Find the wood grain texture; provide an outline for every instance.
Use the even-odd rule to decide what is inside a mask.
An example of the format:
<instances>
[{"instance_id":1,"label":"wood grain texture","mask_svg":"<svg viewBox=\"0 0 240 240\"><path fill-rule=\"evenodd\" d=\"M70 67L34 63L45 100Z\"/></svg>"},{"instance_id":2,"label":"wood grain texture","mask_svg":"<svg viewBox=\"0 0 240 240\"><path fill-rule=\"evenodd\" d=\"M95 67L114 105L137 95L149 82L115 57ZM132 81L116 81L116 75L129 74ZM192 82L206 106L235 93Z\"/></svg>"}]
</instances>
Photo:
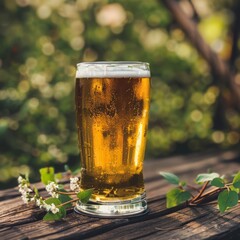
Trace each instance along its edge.
<instances>
[{"instance_id":1,"label":"wood grain texture","mask_svg":"<svg viewBox=\"0 0 240 240\"><path fill-rule=\"evenodd\" d=\"M87 239L168 239L240 239L240 205L221 215L215 205L191 208L184 205L171 209L166 209L164 195L171 186L159 175L159 171L170 171L176 173L183 180L192 181L196 174L202 172L206 172L209 168L221 174L225 173L232 174L240 169L240 162L238 153L234 152L225 152L223 153L198 154L186 156L181 156L158 160L149 160L145 162L145 170L144 174L149 208L149 214L136 218L108 219L100 219L76 214L73 210L69 210L66 218L62 221L49 223L41 220L45 213L34 206L23 204L16 189L11 189L0 191L0 239ZM38 183L42 193L44 193L44 189L42 185Z\"/></svg>"}]
</instances>

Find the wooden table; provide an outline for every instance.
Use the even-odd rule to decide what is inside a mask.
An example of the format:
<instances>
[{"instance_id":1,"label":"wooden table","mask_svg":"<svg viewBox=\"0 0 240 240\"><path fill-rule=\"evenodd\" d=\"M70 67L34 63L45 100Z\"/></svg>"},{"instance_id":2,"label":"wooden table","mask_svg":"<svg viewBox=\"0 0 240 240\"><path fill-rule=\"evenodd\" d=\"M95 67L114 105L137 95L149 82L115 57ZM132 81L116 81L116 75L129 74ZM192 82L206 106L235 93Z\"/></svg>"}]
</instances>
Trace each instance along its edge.
<instances>
[{"instance_id":1,"label":"wooden table","mask_svg":"<svg viewBox=\"0 0 240 240\"><path fill-rule=\"evenodd\" d=\"M238 153L234 152L225 152L223 153L195 154L195 155L173 157L159 160L151 160L145 161L145 182L147 191L148 205L150 210L149 214L139 218L109 219L100 219L77 214L71 209L66 218L62 221L49 223L42 221L43 212L33 206L28 206L22 203L16 188L0 191L0 239L73 239L154 239L192 239L196 240L201 239L240 239L240 205L237 206L221 215L215 205L211 205L199 207L185 207L178 210L166 209L164 195L171 186L157 173L160 171L170 171L180 176L182 180L192 180L199 173L206 172L209 168L221 174L228 173L234 173L240 169L240 161ZM43 185L38 184L39 188Z\"/></svg>"}]
</instances>

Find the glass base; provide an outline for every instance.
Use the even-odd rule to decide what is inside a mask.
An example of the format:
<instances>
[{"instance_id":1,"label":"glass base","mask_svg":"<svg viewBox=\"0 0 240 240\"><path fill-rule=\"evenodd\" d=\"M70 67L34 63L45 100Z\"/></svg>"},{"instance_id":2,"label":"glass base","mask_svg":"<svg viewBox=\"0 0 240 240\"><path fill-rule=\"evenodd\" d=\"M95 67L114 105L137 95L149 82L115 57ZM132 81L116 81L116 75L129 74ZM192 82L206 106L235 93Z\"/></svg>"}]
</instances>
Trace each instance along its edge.
<instances>
[{"instance_id":1,"label":"glass base","mask_svg":"<svg viewBox=\"0 0 240 240\"><path fill-rule=\"evenodd\" d=\"M147 195L143 194L138 197L131 200L115 202L96 202L90 201L86 204L84 204L80 202L77 203L75 208L74 210L78 213L82 213L93 216L98 217L116 218L125 217L135 217L143 215L147 213L147 205L146 196Z\"/></svg>"}]
</instances>

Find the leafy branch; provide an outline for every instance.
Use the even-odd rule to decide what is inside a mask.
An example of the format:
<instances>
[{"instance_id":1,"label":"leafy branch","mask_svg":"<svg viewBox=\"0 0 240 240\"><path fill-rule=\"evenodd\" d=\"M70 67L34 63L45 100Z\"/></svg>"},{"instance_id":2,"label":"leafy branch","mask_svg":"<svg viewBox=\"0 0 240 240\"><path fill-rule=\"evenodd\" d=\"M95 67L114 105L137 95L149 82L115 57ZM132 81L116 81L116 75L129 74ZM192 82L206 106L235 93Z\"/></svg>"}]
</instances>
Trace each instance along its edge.
<instances>
[{"instance_id":1,"label":"leafy branch","mask_svg":"<svg viewBox=\"0 0 240 240\"><path fill-rule=\"evenodd\" d=\"M18 183L19 191L21 194L22 200L26 203L34 202L36 206L46 210L46 214L43 218L43 220L48 221L54 221L62 219L66 216L67 209L74 207L72 204L79 201L82 203L87 203L92 195L93 189L80 190L80 185L81 179L77 177L70 177L70 191L66 191L63 185L56 183L61 179L62 175L58 173L56 175L53 167L47 167L39 170L41 177L41 181L45 186L46 190L51 197L47 198L43 198L39 193L38 189L34 186L31 185L29 179L27 175L25 177L21 176L18 177ZM70 169L68 169L68 173L72 175Z\"/></svg>"},{"instance_id":2,"label":"leafy branch","mask_svg":"<svg viewBox=\"0 0 240 240\"><path fill-rule=\"evenodd\" d=\"M232 181L228 182L224 176L221 176L217 173L203 173L198 175L195 180L196 183L203 186L199 189L195 188L196 187L190 185L183 181L180 181L179 177L172 173L166 172L160 172L160 176L161 175L170 183L177 186L166 193L166 202L167 208L171 208L184 203L188 206L195 206L203 204L213 203L212 201L217 198L218 207L221 213L225 212L228 209L237 205L239 201L240 181L240 171L234 176ZM194 196L188 189L193 189L196 193ZM206 190L210 187L210 188L207 192Z\"/></svg>"}]
</instances>

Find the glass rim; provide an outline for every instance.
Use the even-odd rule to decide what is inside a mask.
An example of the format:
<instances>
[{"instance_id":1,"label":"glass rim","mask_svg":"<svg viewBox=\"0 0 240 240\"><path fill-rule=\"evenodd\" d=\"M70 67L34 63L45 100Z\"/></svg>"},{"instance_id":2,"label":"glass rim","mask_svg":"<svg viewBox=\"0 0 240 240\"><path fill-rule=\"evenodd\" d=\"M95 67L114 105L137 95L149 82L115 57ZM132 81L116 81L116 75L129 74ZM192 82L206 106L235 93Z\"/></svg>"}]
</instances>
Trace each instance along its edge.
<instances>
[{"instance_id":1,"label":"glass rim","mask_svg":"<svg viewBox=\"0 0 240 240\"><path fill-rule=\"evenodd\" d=\"M149 65L149 63L148 62L134 61L95 61L91 62L82 62L75 64L78 66L87 64L85 65L99 65L97 64L102 65L131 65L129 64L138 65Z\"/></svg>"},{"instance_id":2,"label":"glass rim","mask_svg":"<svg viewBox=\"0 0 240 240\"><path fill-rule=\"evenodd\" d=\"M94 77L105 78L115 78L122 77L122 78L129 77L150 77L150 64L146 62L134 61L97 61L93 62L86 62L78 63L77 65L76 78L90 78Z\"/></svg>"}]
</instances>

